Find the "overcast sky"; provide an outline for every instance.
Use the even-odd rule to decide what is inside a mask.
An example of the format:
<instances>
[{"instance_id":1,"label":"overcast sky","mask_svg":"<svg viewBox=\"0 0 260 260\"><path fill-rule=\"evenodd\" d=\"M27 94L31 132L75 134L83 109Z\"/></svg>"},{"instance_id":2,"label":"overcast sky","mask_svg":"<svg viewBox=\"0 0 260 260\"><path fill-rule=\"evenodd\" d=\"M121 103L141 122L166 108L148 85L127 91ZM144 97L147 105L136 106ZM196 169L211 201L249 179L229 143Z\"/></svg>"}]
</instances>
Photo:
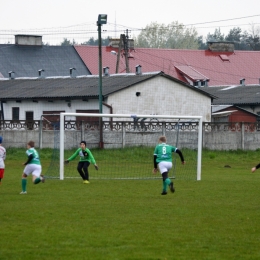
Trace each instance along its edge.
<instances>
[{"instance_id":1,"label":"overcast sky","mask_svg":"<svg viewBox=\"0 0 260 260\"><path fill-rule=\"evenodd\" d=\"M152 22L156 22L167 25L175 20L187 26L192 26L196 27L200 35L206 35L208 32L213 33L218 26L225 35L232 27L239 27L243 30L249 30L252 23L259 27L260 25L260 0L220 0L216 1L202 0L159 0L155 1L149 0L137 0L125 1L111 0L109 1L103 0L22 0L0 0L0 39L4 32L23 30L27 30L49 28L53 29L63 27L71 28L71 31L76 26L84 25L87 30L94 30L96 34L96 28L95 24L99 14L108 14L108 25L103 26L103 29L107 31L108 36L116 36L120 35L122 29L132 29L132 35L138 34L138 29L141 29ZM216 21L226 20L221 23Z\"/></svg>"}]
</instances>

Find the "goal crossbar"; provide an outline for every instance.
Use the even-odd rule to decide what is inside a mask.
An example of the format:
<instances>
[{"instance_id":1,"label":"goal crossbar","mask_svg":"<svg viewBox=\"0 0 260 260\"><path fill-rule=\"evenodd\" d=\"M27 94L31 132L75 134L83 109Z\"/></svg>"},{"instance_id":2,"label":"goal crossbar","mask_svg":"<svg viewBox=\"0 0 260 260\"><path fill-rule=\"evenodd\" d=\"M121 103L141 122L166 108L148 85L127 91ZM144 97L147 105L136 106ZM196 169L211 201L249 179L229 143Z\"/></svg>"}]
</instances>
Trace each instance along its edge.
<instances>
[{"instance_id":1,"label":"goal crossbar","mask_svg":"<svg viewBox=\"0 0 260 260\"><path fill-rule=\"evenodd\" d=\"M186 116L158 115L152 115L130 114L110 114L88 113L71 113L65 112L67 113L60 113L60 180L64 180L64 136L65 128L64 130L65 117L68 116L84 116L91 117L122 118L155 118L155 117L159 119L193 119L198 120L199 124L198 133L198 148L197 169L197 180L201 180L201 171L202 149L202 116Z\"/></svg>"}]
</instances>

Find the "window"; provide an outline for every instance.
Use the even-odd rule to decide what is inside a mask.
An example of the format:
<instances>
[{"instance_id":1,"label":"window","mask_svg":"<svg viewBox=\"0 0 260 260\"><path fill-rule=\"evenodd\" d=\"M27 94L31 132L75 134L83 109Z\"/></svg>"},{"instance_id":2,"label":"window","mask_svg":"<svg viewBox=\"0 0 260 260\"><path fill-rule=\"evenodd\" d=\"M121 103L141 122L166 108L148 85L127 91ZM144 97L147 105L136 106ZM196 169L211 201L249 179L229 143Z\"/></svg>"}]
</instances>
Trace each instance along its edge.
<instances>
[{"instance_id":1,"label":"window","mask_svg":"<svg viewBox=\"0 0 260 260\"><path fill-rule=\"evenodd\" d=\"M13 107L12 110L12 120L19 120L19 107Z\"/></svg>"},{"instance_id":2,"label":"window","mask_svg":"<svg viewBox=\"0 0 260 260\"><path fill-rule=\"evenodd\" d=\"M34 118L33 119L34 115L33 117L33 112L26 112L26 120L28 121L32 121Z\"/></svg>"}]
</instances>

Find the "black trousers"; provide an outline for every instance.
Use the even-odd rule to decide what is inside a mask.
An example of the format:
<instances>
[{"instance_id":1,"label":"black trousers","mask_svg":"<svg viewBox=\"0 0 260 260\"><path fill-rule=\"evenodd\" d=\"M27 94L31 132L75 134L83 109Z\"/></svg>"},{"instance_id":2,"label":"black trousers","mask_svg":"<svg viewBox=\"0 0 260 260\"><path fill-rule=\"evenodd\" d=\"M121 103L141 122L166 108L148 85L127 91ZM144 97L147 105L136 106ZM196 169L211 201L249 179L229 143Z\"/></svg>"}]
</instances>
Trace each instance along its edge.
<instances>
[{"instance_id":1,"label":"black trousers","mask_svg":"<svg viewBox=\"0 0 260 260\"><path fill-rule=\"evenodd\" d=\"M83 180L89 180L88 166L90 165L90 162L86 161L87 162L79 162L77 168L77 169Z\"/></svg>"}]
</instances>

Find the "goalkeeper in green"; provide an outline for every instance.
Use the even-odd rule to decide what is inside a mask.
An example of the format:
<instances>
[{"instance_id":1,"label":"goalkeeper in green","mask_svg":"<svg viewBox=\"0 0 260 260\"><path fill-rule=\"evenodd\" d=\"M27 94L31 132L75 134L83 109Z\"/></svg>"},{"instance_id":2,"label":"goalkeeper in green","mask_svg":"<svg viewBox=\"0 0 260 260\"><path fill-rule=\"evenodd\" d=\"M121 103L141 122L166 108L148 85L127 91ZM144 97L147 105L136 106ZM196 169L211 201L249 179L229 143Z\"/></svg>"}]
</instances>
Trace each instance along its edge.
<instances>
[{"instance_id":1,"label":"goalkeeper in green","mask_svg":"<svg viewBox=\"0 0 260 260\"><path fill-rule=\"evenodd\" d=\"M80 146L73 155L66 160L65 159L65 163L70 163L68 162L74 159L79 155L80 156L80 160L77 167L77 170L82 178L84 184L89 184L89 175L88 168L91 162L92 163L93 163L95 167L96 170L98 170L98 165L97 165L93 155L92 154L90 150L86 147L86 143L85 141L81 141Z\"/></svg>"},{"instance_id":2,"label":"goalkeeper in green","mask_svg":"<svg viewBox=\"0 0 260 260\"><path fill-rule=\"evenodd\" d=\"M169 185L171 192L175 192L175 189L172 181L169 179L168 174L169 171L172 167L172 152L178 153L180 157L182 164L185 164L184 158L182 152L177 148L173 146L166 144L166 138L165 136L161 136L158 141L159 141L159 144L155 147L154 154L154 166L153 173L157 173L159 167L159 169L162 176L163 182L163 189L161 195L166 195L167 193L167 188Z\"/></svg>"}]
</instances>

